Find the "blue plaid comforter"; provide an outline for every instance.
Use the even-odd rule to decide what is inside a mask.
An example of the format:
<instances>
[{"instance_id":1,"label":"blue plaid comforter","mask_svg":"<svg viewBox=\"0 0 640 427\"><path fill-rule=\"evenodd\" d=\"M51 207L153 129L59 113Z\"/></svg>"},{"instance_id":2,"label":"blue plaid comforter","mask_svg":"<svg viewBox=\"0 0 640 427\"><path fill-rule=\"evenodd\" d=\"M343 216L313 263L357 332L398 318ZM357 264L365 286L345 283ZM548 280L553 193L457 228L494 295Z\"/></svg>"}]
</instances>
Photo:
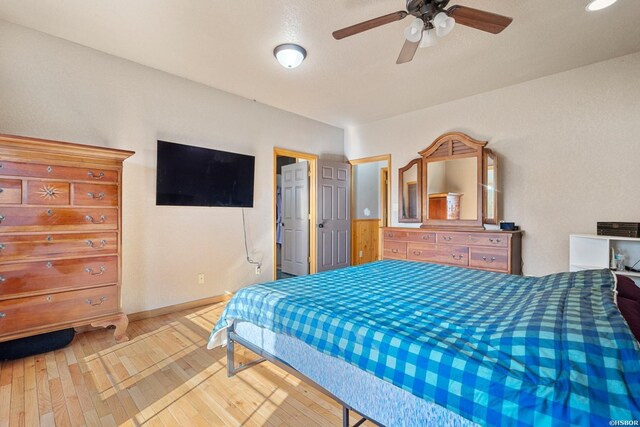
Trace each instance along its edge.
<instances>
[{"instance_id":1,"label":"blue plaid comforter","mask_svg":"<svg viewBox=\"0 0 640 427\"><path fill-rule=\"evenodd\" d=\"M248 321L276 332L296 337L316 349L344 360L415 395L438 404L482 425L609 425L609 420L640 420L640 349L614 302L614 277L607 269L557 274L539 278L515 276L408 261L380 261L361 266L252 286L238 291L226 307L210 338L209 347L221 344L224 330L232 319Z\"/></svg>"}]
</instances>

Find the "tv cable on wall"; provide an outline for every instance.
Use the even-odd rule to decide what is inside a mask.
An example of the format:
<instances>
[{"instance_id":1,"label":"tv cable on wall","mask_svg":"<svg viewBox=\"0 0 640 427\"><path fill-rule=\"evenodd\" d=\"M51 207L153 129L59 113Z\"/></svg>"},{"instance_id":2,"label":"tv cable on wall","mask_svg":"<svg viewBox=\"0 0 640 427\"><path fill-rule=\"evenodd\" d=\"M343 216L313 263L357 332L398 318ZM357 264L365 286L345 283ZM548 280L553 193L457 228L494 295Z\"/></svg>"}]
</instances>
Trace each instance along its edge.
<instances>
[{"instance_id":1,"label":"tv cable on wall","mask_svg":"<svg viewBox=\"0 0 640 427\"><path fill-rule=\"evenodd\" d=\"M261 262L256 261L252 259L249 255L247 242L247 238L246 225L244 207L242 210L243 229L244 235L244 242L246 257L246 259L249 264L256 265L256 274L260 274L261 270Z\"/></svg>"}]
</instances>

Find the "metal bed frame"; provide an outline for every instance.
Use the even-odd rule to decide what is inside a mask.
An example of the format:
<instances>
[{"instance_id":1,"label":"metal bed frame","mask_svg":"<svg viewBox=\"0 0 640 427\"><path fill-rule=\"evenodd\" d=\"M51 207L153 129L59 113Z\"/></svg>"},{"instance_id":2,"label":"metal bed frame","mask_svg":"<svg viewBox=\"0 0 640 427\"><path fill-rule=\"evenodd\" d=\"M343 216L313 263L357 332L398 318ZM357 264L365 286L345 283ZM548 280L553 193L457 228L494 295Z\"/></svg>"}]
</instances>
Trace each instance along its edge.
<instances>
[{"instance_id":1,"label":"metal bed frame","mask_svg":"<svg viewBox=\"0 0 640 427\"><path fill-rule=\"evenodd\" d=\"M366 421L369 421L380 427L384 427L384 425L366 416L338 398L329 391L298 371L286 362L239 336L235 331L235 321L227 329L227 376L230 377L242 371L265 361L269 361L282 369L314 387L324 394L342 405L342 427L349 427L350 411L358 414L361 418L351 427L357 427L361 425ZM236 342L259 356L259 358L245 364L239 364L236 368L234 350Z\"/></svg>"}]
</instances>

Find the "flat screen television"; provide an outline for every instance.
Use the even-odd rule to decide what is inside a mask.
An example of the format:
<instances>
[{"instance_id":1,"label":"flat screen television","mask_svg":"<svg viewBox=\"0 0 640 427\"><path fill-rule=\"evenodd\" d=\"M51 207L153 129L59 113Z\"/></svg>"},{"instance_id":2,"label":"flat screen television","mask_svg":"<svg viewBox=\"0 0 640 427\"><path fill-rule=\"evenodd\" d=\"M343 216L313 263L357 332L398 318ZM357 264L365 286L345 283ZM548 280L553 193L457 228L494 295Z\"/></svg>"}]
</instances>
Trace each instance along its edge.
<instances>
[{"instance_id":1,"label":"flat screen television","mask_svg":"<svg viewBox=\"0 0 640 427\"><path fill-rule=\"evenodd\" d=\"M240 207L253 207L255 157L253 156L162 141L157 140L157 160L156 205Z\"/></svg>"}]
</instances>

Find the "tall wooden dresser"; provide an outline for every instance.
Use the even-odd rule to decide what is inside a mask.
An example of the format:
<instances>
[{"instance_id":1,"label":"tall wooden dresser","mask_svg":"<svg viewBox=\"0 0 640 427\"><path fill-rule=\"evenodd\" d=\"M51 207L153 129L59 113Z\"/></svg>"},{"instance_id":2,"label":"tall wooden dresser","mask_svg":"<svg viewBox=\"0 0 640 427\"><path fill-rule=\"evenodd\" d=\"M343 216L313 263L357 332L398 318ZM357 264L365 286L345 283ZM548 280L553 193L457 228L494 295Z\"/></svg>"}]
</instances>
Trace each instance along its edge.
<instances>
[{"instance_id":1,"label":"tall wooden dresser","mask_svg":"<svg viewBox=\"0 0 640 427\"><path fill-rule=\"evenodd\" d=\"M98 327L116 326L114 337L118 342L127 340L126 331L128 320L121 308L121 216L122 162L134 153L129 151L5 135L0 135L0 342L13 339L66 328L87 325Z\"/></svg>"},{"instance_id":2,"label":"tall wooden dresser","mask_svg":"<svg viewBox=\"0 0 640 427\"><path fill-rule=\"evenodd\" d=\"M521 241L522 232L518 231L450 231L446 230L390 227L383 229L383 258L388 259L401 259L451 265L476 269L514 274L522 274Z\"/></svg>"}]
</instances>

